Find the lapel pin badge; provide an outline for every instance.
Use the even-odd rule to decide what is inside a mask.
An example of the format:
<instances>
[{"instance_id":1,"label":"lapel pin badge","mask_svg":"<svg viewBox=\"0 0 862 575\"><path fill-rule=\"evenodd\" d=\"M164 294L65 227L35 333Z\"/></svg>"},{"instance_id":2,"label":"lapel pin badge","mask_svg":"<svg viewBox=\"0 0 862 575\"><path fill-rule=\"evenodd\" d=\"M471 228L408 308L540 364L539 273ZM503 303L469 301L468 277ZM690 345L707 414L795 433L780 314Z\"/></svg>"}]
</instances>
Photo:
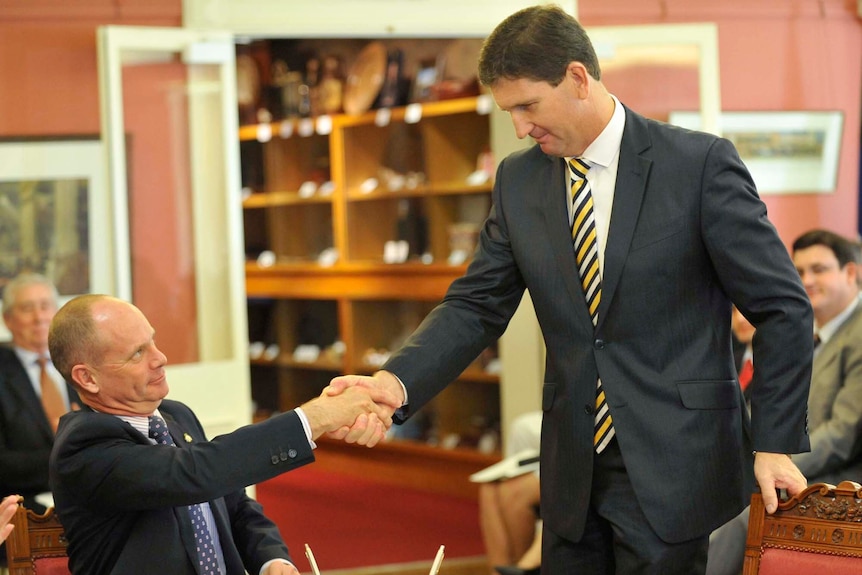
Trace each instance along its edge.
<instances>
[{"instance_id":1,"label":"lapel pin badge","mask_svg":"<svg viewBox=\"0 0 862 575\"><path fill-rule=\"evenodd\" d=\"M184 436L184 440L188 443L191 443L193 440L192 436L187 433L184 433L183 438Z\"/></svg>"}]
</instances>

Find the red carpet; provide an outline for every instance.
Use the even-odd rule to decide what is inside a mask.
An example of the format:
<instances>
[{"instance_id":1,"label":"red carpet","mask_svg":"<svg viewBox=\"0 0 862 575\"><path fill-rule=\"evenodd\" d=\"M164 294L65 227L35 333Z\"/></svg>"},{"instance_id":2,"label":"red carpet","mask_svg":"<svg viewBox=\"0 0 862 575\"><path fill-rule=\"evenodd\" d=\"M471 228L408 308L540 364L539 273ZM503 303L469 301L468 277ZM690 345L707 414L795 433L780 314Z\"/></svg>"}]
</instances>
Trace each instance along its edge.
<instances>
[{"instance_id":1,"label":"red carpet","mask_svg":"<svg viewBox=\"0 0 862 575\"><path fill-rule=\"evenodd\" d=\"M440 545L445 545L445 558L484 556L484 548L478 523L478 506L475 501L463 498L434 494L377 483L344 475L315 470L312 464L258 485L257 497L267 515L277 524L299 570L307 573L310 569L304 555L304 544L309 543L321 571L427 560L430 565Z\"/></svg>"}]
</instances>

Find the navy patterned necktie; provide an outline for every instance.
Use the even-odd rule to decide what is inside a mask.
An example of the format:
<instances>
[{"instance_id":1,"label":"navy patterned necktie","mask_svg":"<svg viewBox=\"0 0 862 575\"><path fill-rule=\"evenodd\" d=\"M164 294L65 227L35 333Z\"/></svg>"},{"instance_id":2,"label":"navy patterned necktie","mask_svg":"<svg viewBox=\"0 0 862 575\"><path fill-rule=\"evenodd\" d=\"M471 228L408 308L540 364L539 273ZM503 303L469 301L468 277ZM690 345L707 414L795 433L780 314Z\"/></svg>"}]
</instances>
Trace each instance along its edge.
<instances>
[{"instance_id":1,"label":"navy patterned necktie","mask_svg":"<svg viewBox=\"0 0 862 575\"><path fill-rule=\"evenodd\" d=\"M220 571L212 537L206 525L200 503L188 506L195 537L196 548L199 564L199 572L203 575L219 575ZM165 422L160 416L148 416L149 424L149 437L155 440L159 445L176 446Z\"/></svg>"},{"instance_id":2,"label":"navy patterned necktie","mask_svg":"<svg viewBox=\"0 0 862 575\"><path fill-rule=\"evenodd\" d=\"M580 281L593 325L597 326L598 310L602 293L595 219L592 196L589 183L586 177L591 165L579 158L572 158L568 163L570 171L571 185L571 197L573 218L571 231ZM594 445L597 453L601 453L611 440L615 433L602 385L601 379L597 379L596 389Z\"/></svg>"}]
</instances>

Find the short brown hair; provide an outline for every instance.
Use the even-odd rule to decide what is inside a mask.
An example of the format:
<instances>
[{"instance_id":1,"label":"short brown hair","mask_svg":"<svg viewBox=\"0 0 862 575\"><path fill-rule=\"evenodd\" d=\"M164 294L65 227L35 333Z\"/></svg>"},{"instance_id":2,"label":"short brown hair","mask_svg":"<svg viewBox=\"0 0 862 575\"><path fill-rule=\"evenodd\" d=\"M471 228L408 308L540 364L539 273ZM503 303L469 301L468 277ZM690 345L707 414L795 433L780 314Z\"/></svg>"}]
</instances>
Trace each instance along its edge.
<instances>
[{"instance_id":1,"label":"short brown hair","mask_svg":"<svg viewBox=\"0 0 862 575\"><path fill-rule=\"evenodd\" d=\"M565 76L568 65L573 61L581 62L595 80L601 80L601 71L594 48L584 29L577 20L557 5L538 5L523 9L509 16L497 26L484 43L479 57L478 70L480 82L486 86L491 86L501 79L515 80L523 78L535 81L544 81L556 87Z\"/></svg>"}]
</instances>

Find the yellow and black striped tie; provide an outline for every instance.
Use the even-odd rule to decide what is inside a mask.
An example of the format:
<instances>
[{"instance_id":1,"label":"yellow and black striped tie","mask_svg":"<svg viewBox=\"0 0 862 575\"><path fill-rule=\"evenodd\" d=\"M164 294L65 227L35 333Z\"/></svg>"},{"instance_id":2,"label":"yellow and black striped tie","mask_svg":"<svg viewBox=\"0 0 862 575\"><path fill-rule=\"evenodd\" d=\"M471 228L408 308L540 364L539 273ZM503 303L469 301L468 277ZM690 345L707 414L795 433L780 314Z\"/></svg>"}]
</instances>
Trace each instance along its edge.
<instances>
[{"instance_id":1,"label":"yellow and black striped tie","mask_svg":"<svg viewBox=\"0 0 862 575\"><path fill-rule=\"evenodd\" d=\"M578 158L573 158L568 162L570 170L573 220L572 225L572 238L581 284L593 324L597 326L598 310L601 299L601 282L592 195L586 175L591 165ZM597 452L601 453L614 435L614 430L602 387L601 379L597 379L594 444Z\"/></svg>"}]
</instances>

